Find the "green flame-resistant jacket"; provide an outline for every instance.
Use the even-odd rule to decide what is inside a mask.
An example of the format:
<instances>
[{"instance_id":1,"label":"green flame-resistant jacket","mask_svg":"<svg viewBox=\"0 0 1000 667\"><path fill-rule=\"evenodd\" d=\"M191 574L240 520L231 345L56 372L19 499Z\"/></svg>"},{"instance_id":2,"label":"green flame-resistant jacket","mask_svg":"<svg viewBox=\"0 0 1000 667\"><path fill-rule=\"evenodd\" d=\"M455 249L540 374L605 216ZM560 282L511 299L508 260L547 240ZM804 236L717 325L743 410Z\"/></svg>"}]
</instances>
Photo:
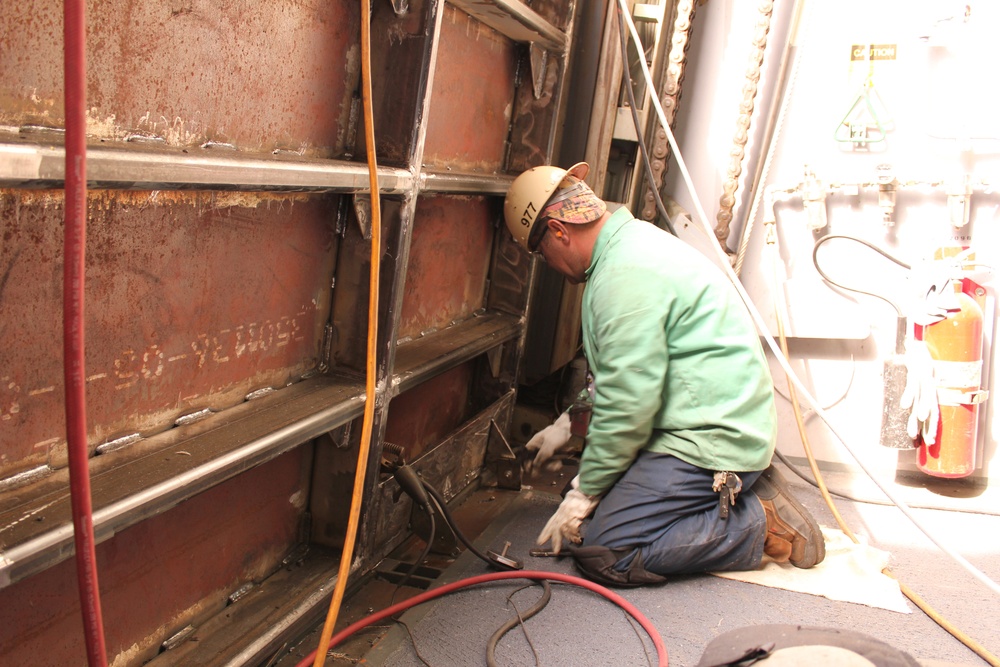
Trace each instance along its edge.
<instances>
[{"instance_id":1,"label":"green flame-resistant jacket","mask_svg":"<svg viewBox=\"0 0 1000 667\"><path fill-rule=\"evenodd\" d=\"M697 250L654 225L635 219L625 207L612 214L599 234L587 273L582 305L582 334L585 353L595 378L594 405L580 468L580 491L589 495L603 495L644 449L673 455L693 465L716 471L751 471L764 469L770 462L776 440L776 418L770 373L754 324L736 289L722 271Z\"/></svg>"}]
</instances>

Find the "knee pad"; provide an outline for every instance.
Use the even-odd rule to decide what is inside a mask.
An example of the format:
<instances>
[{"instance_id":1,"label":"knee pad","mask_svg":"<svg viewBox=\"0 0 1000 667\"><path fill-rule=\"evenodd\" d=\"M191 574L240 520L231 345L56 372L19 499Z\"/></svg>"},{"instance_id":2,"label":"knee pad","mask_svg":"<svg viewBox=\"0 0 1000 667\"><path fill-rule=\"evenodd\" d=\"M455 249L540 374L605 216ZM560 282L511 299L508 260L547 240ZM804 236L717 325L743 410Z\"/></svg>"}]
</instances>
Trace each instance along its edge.
<instances>
[{"instance_id":1,"label":"knee pad","mask_svg":"<svg viewBox=\"0 0 1000 667\"><path fill-rule=\"evenodd\" d=\"M570 551L579 570L588 578L604 585L623 587L636 587L644 585L662 583L666 581L665 577L648 571L644 568L642 554L636 549L623 549L613 550L603 546L593 546L573 547ZM635 554L627 568L619 570L614 567L620 560L635 551Z\"/></svg>"}]
</instances>

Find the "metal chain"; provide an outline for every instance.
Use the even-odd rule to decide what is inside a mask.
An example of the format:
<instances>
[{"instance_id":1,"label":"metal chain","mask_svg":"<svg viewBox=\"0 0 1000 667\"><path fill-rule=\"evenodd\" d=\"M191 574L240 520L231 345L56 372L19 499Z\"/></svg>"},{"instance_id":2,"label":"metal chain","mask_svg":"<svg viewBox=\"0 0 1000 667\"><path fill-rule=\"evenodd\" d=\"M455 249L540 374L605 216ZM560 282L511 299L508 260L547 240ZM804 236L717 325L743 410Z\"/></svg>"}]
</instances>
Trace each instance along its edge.
<instances>
[{"instance_id":1,"label":"metal chain","mask_svg":"<svg viewBox=\"0 0 1000 667\"><path fill-rule=\"evenodd\" d=\"M674 19L669 37L670 47L660 87L660 100L667 122L673 125L681 92L681 85L684 77L686 62L686 55L690 42L691 27L696 7L694 0L678 0L675 6ZM653 138L650 159L656 190L661 189L666 171L670 150L666 131L661 127L657 127ZM654 194L649 183L643 185L641 218L648 221L654 221L658 214Z\"/></svg>"},{"instance_id":2,"label":"metal chain","mask_svg":"<svg viewBox=\"0 0 1000 667\"><path fill-rule=\"evenodd\" d=\"M735 202L735 194L739 184L751 122L773 10L773 1L763 0L758 5L758 16L753 35L752 46L743 89L743 97L740 103L736 130L733 140L733 145L729 153L729 164L719 203L720 207L717 213L716 238L725 251L731 254L726 245L729 236Z\"/></svg>"}]
</instances>

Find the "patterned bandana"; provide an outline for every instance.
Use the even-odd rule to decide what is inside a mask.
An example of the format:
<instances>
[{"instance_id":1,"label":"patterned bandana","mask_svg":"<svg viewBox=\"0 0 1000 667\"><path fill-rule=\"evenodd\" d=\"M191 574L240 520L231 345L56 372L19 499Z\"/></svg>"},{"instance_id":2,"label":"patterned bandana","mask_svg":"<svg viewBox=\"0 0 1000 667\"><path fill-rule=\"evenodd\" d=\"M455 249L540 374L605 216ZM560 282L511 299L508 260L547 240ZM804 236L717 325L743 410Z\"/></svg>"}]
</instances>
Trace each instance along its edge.
<instances>
[{"instance_id":1,"label":"patterned bandana","mask_svg":"<svg viewBox=\"0 0 1000 667\"><path fill-rule=\"evenodd\" d=\"M596 196L586 183L571 176L567 176L567 180L572 181L570 185L559 189L549 201L538 217L541 220L549 218L572 224L582 224L592 222L600 218L606 210L606 203Z\"/></svg>"}]
</instances>

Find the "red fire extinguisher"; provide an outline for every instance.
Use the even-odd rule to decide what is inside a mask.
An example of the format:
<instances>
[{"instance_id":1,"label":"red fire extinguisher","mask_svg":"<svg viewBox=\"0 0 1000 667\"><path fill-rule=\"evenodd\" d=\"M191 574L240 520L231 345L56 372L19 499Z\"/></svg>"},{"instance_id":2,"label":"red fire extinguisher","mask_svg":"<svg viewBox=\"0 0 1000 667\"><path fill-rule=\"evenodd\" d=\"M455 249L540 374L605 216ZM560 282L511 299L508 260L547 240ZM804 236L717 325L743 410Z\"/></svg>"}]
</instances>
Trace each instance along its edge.
<instances>
[{"instance_id":1,"label":"red fire extinguisher","mask_svg":"<svg viewBox=\"0 0 1000 667\"><path fill-rule=\"evenodd\" d=\"M978 301L966 292L978 290L982 294L982 287L967 279L953 282L959 310L952 312L943 320L918 328L917 336L923 338L933 362L939 412L939 424L934 444L919 443L917 454L917 465L920 470L934 477L957 478L968 476L974 471L978 438L978 409L989 393L981 390L983 327L983 311Z\"/></svg>"}]
</instances>

